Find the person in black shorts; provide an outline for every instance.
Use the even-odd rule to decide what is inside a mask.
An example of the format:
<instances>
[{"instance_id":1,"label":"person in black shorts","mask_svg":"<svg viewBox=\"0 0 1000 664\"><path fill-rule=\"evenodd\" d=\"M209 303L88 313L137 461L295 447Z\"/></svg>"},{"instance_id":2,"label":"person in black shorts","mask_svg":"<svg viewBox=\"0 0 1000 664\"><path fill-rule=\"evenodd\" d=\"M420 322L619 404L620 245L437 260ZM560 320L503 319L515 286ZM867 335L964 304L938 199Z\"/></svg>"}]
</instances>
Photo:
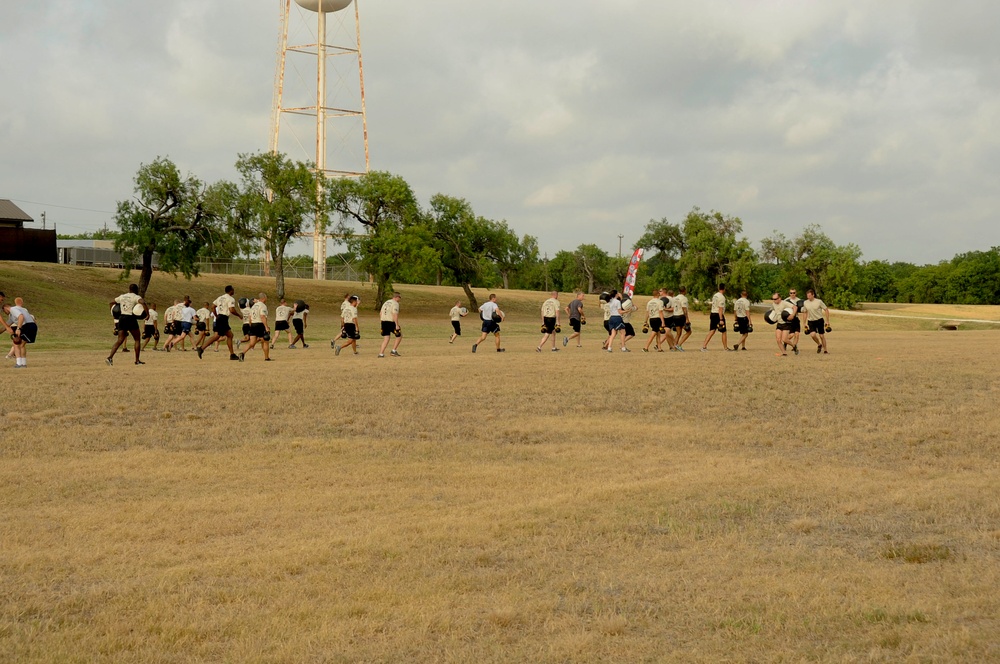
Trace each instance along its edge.
<instances>
[{"instance_id":1,"label":"person in black shorts","mask_svg":"<svg viewBox=\"0 0 1000 664\"><path fill-rule=\"evenodd\" d=\"M141 348L138 319L134 312L137 305L142 305L142 313L145 314L145 302L139 295L139 289L137 284L130 284L128 293L120 295L111 302L109 306L119 305L121 310L118 328L118 336L109 356L105 360L109 366L113 366L113 356L124 343L130 334L134 341L135 365L141 365L145 363L139 360Z\"/></svg>"},{"instance_id":2,"label":"person in black shorts","mask_svg":"<svg viewBox=\"0 0 1000 664\"><path fill-rule=\"evenodd\" d=\"M578 339L577 348L582 347L581 328L585 324L584 303L584 295L581 291L576 291L574 299L570 301L565 310L568 315L573 334L569 336L564 336L563 341L563 347L567 346L572 339Z\"/></svg>"}]
</instances>

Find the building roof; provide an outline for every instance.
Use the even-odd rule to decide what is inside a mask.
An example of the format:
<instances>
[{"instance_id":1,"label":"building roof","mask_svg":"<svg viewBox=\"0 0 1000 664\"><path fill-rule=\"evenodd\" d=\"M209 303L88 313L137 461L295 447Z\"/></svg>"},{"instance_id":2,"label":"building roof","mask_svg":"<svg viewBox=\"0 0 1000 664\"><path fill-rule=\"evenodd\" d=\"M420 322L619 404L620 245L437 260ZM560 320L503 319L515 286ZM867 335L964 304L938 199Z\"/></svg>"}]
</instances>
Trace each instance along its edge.
<instances>
[{"instance_id":1,"label":"building roof","mask_svg":"<svg viewBox=\"0 0 1000 664\"><path fill-rule=\"evenodd\" d=\"M0 199L0 222L9 221L17 222L18 227L24 222L34 222L33 218L31 217L11 201L7 199Z\"/></svg>"}]
</instances>

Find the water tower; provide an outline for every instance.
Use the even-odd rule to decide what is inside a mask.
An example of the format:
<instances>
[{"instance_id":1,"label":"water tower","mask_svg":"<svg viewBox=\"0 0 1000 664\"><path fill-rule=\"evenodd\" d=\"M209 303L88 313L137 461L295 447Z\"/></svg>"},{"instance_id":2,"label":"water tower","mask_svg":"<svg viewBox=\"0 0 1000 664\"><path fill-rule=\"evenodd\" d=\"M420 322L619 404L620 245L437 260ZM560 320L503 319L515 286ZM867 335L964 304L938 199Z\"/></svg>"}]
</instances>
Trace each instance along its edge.
<instances>
[{"instance_id":1,"label":"water tower","mask_svg":"<svg viewBox=\"0 0 1000 664\"><path fill-rule=\"evenodd\" d=\"M296 0L294 9L291 0L281 0L281 19L273 104L270 150L284 152L294 159L313 159L320 177L356 177L368 172L369 162L359 16L357 0ZM325 279L327 245L326 218L317 220L313 234L313 274L315 279ZM346 9L354 3L353 21Z\"/></svg>"}]
</instances>

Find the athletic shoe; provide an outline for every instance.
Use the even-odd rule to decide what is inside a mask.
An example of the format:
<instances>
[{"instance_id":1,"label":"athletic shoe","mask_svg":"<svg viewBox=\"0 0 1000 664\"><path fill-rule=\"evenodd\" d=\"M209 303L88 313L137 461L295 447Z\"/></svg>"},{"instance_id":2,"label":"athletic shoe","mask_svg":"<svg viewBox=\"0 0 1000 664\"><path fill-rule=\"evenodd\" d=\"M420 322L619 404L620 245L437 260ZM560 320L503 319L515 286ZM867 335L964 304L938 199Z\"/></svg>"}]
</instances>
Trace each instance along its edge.
<instances>
[{"instance_id":1,"label":"athletic shoe","mask_svg":"<svg viewBox=\"0 0 1000 664\"><path fill-rule=\"evenodd\" d=\"M624 347L622 347L621 350L621 352L631 352L628 348Z\"/></svg>"},{"instance_id":2,"label":"athletic shoe","mask_svg":"<svg viewBox=\"0 0 1000 664\"><path fill-rule=\"evenodd\" d=\"M702 352L708 352L708 349L703 347L699 350Z\"/></svg>"},{"instance_id":3,"label":"athletic shoe","mask_svg":"<svg viewBox=\"0 0 1000 664\"><path fill-rule=\"evenodd\" d=\"M537 353L541 353L542 351L541 347L536 347L536 351Z\"/></svg>"},{"instance_id":4,"label":"athletic shoe","mask_svg":"<svg viewBox=\"0 0 1000 664\"><path fill-rule=\"evenodd\" d=\"M453 340L449 340L448 344L449 342L449 344L453 344Z\"/></svg>"},{"instance_id":5,"label":"athletic shoe","mask_svg":"<svg viewBox=\"0 0 1000 664\"><path fill-rule=\"evenodd\" d=\"M793 346L793 351L795 355L799 355L799 351L797 347L797 345Z\"/></svg>"},{"instance_id":6,"label":"athletic shoe","mask_svg":"<svg viewBox=\"0 0 1000 664\"><path fill-rule=\"evenodd\" d=\"M820 354L822 351L822 346L817 345L817 354Z\"/></svg>"},{"instance_id":7,"label":"athletic shoe","mask_svg":"<svg viewBox=\"0 0 1000 664\"><path fill-rule=\"evenodd\" d=\"M642 352L647 353L649 352L648 348L644 348L643 347Z\"/></svg>"},{"instance_id":8,"label":"athletic shoe","mask_svg":"<svg viewBox=\"0 0 1000 664\"><path fill-rule=\"evenodd\" d=\"M245 360L245 353L240 353L238 357L238 358L240 362L244 362Z\"/></svg>"},{"instance_id":9,"label":"athletic shoe","mask_svg":"<svg viewBox=\"0 0 1000 664\"><path fill-rule=\"evenodd\" d=\"M331 339L330 344L331 349L335 349L337 345L335 341Z\"/></svg>"},{"instance_id":10,"label":"athletic shoe","mask_svg":"<svg viewBox=\"0 0 1000 664\"><path fill-rule=\"evenodd\" d=\"M397 357L401 357L401 354L397 351L394 349L390 351L390 355L393 356Z\"/></svg>"},{"instance_id":11,"label":"athletic shoe","mask_svg":"<svg viewBox=\"0 0 1000 664\"><path fill-rule=\"evenodd\" d=\"M472 353L476 353L478 344L473 344L472 347Z\"/></svg>"},{"instance_id":12,"label":"athletic shoe","mask_svg":"<svg viewBox=\"0 0 1000 664\"><path fill-rule=\"evenodd\" d=\"M499 348L495 351L499 353L505 352L506 349L504 348Z\"/></svg>"},{"instance_id":13,"label":"athletic shoe","mask_svg":"<svg viewBox=\"0 0 1000 664\"><path fill-rule=\"evenodd\" d=\"M296 349L296 346L293 344L292 344L287 347L290 349Z\"/></svg>"},{"instance_id":14,"label":"athletic shoe","mask_svg":"<svg viewBox=\"0 0 1000 664\"><path fill-rule=\"evenodd\" d=\"M564 336L563 341L563 345L565 348L568 344L568 340L569 342L568 336Z\"/></svg>"},{"instance_id":15,"label":"athletic shoe","mask_svg":"<svg viewBox=\"0 0 1000 664\"><path fill-rule=\"evenodd\" d=\"M739 344L735 344L733 347L733 350L736 351L739 349Z\"/></svg>"},{"instance_id":16,"label":"athletic shoe","mask_svg":"<svg viewBox=\"0 0 1000 664\"><path fill-rule=\"evenodd\" d=\"M199 346L196 350L196 351L200 360L201 358L202 360L204 349L200 347Z\"/></svg>"},{"instance_id":17,"label":"athletic shoe","mask_svg":"<svg viewBox=\"0 0 1000 664\"><path fill-rule=\"evenodd\" d=\"M337 355L338 357L341 351L341 346L339 345L335 345L334 348L336 357Z\"/></svg>"},{"instance_id":18,"label":"athletic shoe","mask_svg":"<svg viewBox=\"0 0 1000 664\"><path fill-rule=\"evenodd\" d=\"M134 364L137 365L144 365L145 363L146 362L139 361L135 361Z\"/></svg>"},{"instance_id":19,"label":"athletic shoe","mask_svg":"<svg viewBox=\"0 0 1000 664\"><path fill-rule=\"evenodd\" d=\"M111 357L107 357L105 361L108 366L113 366L113 360Z\"/></svg>"},{"instance_id":20,"label":"athletic shoe","mask_svg":"<svg viewBox=\"0 0 1000 664\"><path fill-rule=\"evenodd\" d=\"M377 358L384 358L384 354L378 354Z\"/></svg>"},{"instance_id":21,"label":"athletic shoe","mask_svg":"<svg viewBox=\"0 0 1000 664\"><path fill-rule=\"evenodd\" d=\"M228 358L232 361L239 361L240 357L235 354L230 354L230 358Z\"/></svg>"},{"instance_id":22,"label":"athletic shoe","mask_svg":"<svg viewBox=\"0 0 1000 664\"><path fill-rule=\"evenodd\" d=\"M823 351L823 354L828 354L828 351Z\"/></svg>"},{"instance_id":23,"label":"athletic shoe","mask_svg":"<svg viewBox=\"0 0 1000 664\"><path fill-rule=\"evenodd\" d=\"M685 352L685 351L681 345L678 345L674 347L674 351L675 350L679 352Z\"/></svg>"},{"instance_id":24,"label":"athletic shoe","mask_svg":"<svg viewBox=\"0 0 1000 664\"><path fill-rule=\"evenodd\" d=\"M270 358L265 358L264 362L265 361L274 361Z\"/></svg>"},{"instance_id":25,"label":"athletic shoe","mask_svg":"<svg viewBox=\"0 0 1000 664\"><path fill-rule=\"evenodd\" d=\"M552 352L558 352L560 349L554 347L550 350L552 350Z\"/></svg>"},{"instance_id":26,"label":"athletic shoe","mask_svg":"<svg viewBox=\"0 0 1000 664\"><path fill-rule=\"evenodd\" d=\"M302 347L304 349L310 348L309 347L309 345L303 342Z\"/></svg>"},{"instance_id":27,"label":"athletic shoe","mask_svg":"<svg viewBox=\"0 0 1000 664\"><path fill-rule=\"evenodd\" d=\"M725 349L726 352L732 352L736 349L729 349L727 346Z\"/></svg>"},{"instance_id":28,"label":"athletic shoe","mask_svg":"<svg viewBox=\"0 0 1000 664\"><path fill-rule=\"evenodd\" d=\"M743 351L747 351L747 350L745 346L740 349Z\"/></svg>"},{"instance_id":29,"label":"athletic shoe","mask_svg":"<svg viewBox=\"0 0 1000 664\"><path fill-rule=\"evenodd\" d=\"M604 350L609 353L613 353L613 350L609 348L605 348Z\"/></svg>"},{"instance_id":30,"label":"athletic shoe","mask_svg":"<svg viewBox=\"0 0 1000 664\"><path fill-rule=\"evenodd\" d=\"M164 349L168 354L171 350L171 347L172 346L168 345L164 347Z\"/></svg>"}]
</instances>

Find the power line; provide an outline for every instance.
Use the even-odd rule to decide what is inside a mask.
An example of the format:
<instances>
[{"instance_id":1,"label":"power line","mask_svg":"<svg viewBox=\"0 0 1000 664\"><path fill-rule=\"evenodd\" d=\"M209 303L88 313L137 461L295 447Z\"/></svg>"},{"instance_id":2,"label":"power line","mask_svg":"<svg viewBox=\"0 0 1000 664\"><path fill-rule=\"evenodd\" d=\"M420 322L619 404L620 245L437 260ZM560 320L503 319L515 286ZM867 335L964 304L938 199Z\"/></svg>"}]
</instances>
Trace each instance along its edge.
<instances>
[{"instance_id":1,"label":"power line","mask_svg":"<svg viewBox=\"0 0 1000 664\"><path fill-rule=\"evenodd\" d=\"M49 207L81 211L109 214L116 214L113 211L99 210L58 205L18 199L8 199L15 202Z\"/></svg>"}]
</instances>

